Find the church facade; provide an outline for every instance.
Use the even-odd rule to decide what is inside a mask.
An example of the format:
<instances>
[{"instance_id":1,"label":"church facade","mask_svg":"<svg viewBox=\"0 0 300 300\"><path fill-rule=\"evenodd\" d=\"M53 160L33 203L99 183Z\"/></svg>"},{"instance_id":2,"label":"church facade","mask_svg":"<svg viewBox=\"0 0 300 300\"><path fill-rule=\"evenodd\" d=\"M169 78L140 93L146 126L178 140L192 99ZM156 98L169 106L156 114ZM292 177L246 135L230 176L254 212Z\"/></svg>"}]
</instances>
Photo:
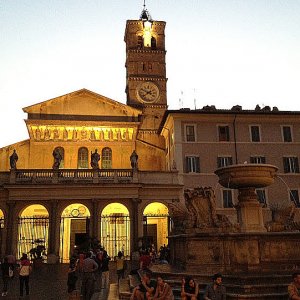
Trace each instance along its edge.
<instances>
[{"instance_id":1,"label":"church facade","mask_svg":"<svg viewBox=\"0 0 300 300\"><path fill-rule=\"evenodd\" d=\"M29 139L0 149L0 203L1 233L1 254L12 253L19 257L24 252L28 252L39 245L45 246L47 254L59 258L63 262L67 262L75 247L88 236L98 238L112 257L122 249L128 256L146 236L157 248L167 243L167 238L170 229L169 204L180 201L182 197L182 186L179 182L176 170L166 171L165 166L165 141L162 135L156 134L167 107L165 48L165 22L151 20L148 12L144 10L140 19L127 21L125 33L126 53L126 82L127 104L123 104L85 89L80 90L24 108L27 117L25 121L29 135ZM17 157L12 157L13 149Z\"/></svg>"}]
</instances>

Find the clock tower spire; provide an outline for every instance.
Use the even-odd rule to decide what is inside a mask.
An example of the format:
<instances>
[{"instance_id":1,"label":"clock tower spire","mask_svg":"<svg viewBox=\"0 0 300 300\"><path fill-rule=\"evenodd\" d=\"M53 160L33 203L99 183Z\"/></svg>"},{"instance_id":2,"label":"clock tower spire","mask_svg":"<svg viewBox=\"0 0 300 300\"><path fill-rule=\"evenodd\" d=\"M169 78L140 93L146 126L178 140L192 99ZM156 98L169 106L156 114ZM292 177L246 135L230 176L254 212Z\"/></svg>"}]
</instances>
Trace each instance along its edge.
<instances>
[{"instance_id":1,"label":"clock tower spire","mask_svg":"<svg viewBox=\"0 0 300 300\"><path fill-rule=\"evenodd\" d=\"M140 128L144 130L156 132L160 123L162 116L167 108L167 101L166 86L167 82L166 73L166 65L165 58L166 54L165 45L165 27L166 23L163 21L154 21L147 9L144 1L143 9L141 14L139 20L128 20L126 26L125 34L126 52L126 84L127 104L134 107L137 107L143 110L143 120Z\"/></svg>"}]
</instances>

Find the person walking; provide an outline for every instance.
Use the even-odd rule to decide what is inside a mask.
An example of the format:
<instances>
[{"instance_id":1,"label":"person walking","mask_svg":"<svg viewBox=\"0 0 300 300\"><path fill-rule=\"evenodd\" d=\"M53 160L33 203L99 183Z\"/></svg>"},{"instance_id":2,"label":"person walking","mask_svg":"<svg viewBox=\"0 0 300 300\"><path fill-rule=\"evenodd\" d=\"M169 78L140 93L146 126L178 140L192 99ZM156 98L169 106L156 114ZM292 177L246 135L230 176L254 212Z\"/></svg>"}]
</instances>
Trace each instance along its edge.
<instances>
[{"instance_id":1,"label":"person walking","mask_svg":"<svg viewBox=\"0 0 300 300\"><path fill-rule=\"evenodd\" d=\"M288 286L288 290L289 300L300 300L300 272L296 272L292 274L293 279L293 283L292 281Z\"/></svg>"},{"instance_id":2,"label":"person walking","mask_svg":"<svg viewBox=\"0 0 300 300\"><path fill-rule=\"evenodd\" d=\"M67 279L68 292L69 294L76 290L76 284L78 277L76 273L77 273L77 269L78 259L74 257L73 256L70 260L70 262L68 272L68 281Z\"/></svg>"},{"instance_id":3,"label":"person walking","mask_svg":"<svg viewBox=\"0 0 300 300\"><path fill-rule=\"evenodd\" d=\"M32 269L30 261L28 259L27 254L23 253L21 258L20 261L19 277L20 287L20 297L23 297L24 283L25 285L26 295L29 295L29 277Z\"/></svg>"},{"instance_id":4,"label":"person walking","mask_svg":"<svg viewBox=\"0 0 300 300\"><path fill-rule=\"evenodd\" d=\"M110 257L108 255L106 250L103 250L102 267L101 266L102 272L102 276L101 281L102 279L101 289L108 289L109 287L109 265Z\"/></svg>"},{"instance_id":5,"label":"person walking","mask_svg":"<svg viewBox=\"0 0 300 300\"><path fill-rule=\"evenodd\" d=\"M119 250L118 255L116 258L116 265L118 281L118 283L121 278L125 278L125 266L126 262L123 255L122 251L120 251Z\"/></svg>"},{"instance_id":6,"label":"person walking","mask_svg":"<svg viewBox=\"0 0 300 300\"><path fill-rule=\"evenodd\" d=\"M207 286L204 296L204 300L226 300L226 289L222 284L222 274L218 273L216 274L214 274L212 278L213 279L213 283Z\"/></svg>"},{"instance_id":7,"label":"person walking","mask_svg":"<svg viewBox=\"0 0 300 300\"><path fill-rule=\"evenodd\" d=\"M98 268L98 264L96 263L94 259L91 258L92 254L91 252L88 252L85 259L83 260L82 269L82 282L81 293L83 296L83 300L89 300L91 299L94 292L95 284L95 272Z\"/></svg>"},{"instance_id":8,"label":"person walking","mask_svg":"<svg viewBox=\"0 0 300 300\"><path fill-rule=\"evenodd\" d=\"M7 296L8 292L8 289L9 281L13 278L14 266L11 262L10 264L7 255L4 259L3 263L1 265L2 274L3 286L2 296L4 297Z\"/></svg>"}]
</instances>

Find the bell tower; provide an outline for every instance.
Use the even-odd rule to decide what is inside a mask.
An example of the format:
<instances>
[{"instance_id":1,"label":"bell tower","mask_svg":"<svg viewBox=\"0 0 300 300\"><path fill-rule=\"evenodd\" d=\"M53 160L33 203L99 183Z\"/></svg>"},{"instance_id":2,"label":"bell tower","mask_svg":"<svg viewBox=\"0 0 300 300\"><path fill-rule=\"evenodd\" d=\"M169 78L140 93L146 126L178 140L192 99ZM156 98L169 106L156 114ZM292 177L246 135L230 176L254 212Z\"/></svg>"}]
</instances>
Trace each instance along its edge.
<instances>
[{"instance_id":1,"label":"bell tower","mask_svg":"<svg viewBox=\"0 0 300 300\"><path fill-rule=\"evenodd\" d=\"M166 86L167 82L166 73L166 63L165 58L166 54L165 45L165 28L166 22L160 21L153 21L144 4L144 9L143 9L139 20L128 20L126 26L125 35L124 39L126 44L126 83L127 105L142 109L143 113L143 118L140 130L146 130L150 132L156 133L163 115L167 107L167 95Z\"/></svg>"}]
</instances>

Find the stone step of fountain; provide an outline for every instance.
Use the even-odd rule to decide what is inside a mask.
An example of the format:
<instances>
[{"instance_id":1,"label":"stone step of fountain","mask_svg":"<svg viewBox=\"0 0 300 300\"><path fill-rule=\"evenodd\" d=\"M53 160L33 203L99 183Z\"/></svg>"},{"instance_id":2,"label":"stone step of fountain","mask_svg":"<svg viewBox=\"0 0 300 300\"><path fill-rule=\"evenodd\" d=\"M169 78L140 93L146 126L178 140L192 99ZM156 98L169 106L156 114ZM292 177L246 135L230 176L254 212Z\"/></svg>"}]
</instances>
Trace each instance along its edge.
<instances>
[{"instance_id":1,"label":"stone step of fountain","mask_svg":"<svg viewBox=\"0 0 300 300\"><path fill-rule=\"evenodd\" d=\"M241 299L245 300L247 299L254 300L252 299L262 300L266 299L271 300L276 300L287 299L287 286L292 280L290 273L285 272L281 274L260 274L254 273L250 274L226 275L228 274L223 275L223 282L226 287L228 295L227 299L234 300ZM180 299L181 283L181 279L189 275L195 279L199 285L200 294L199 298L200 300L207 285L211 282L211 276L204 274L190 274L186 272L179 271L170 266L155 266L152 268L154 278L158 274L164 278L166 282L170 284L174 293L175 299Z\"/></svg>"}]
</instances>

